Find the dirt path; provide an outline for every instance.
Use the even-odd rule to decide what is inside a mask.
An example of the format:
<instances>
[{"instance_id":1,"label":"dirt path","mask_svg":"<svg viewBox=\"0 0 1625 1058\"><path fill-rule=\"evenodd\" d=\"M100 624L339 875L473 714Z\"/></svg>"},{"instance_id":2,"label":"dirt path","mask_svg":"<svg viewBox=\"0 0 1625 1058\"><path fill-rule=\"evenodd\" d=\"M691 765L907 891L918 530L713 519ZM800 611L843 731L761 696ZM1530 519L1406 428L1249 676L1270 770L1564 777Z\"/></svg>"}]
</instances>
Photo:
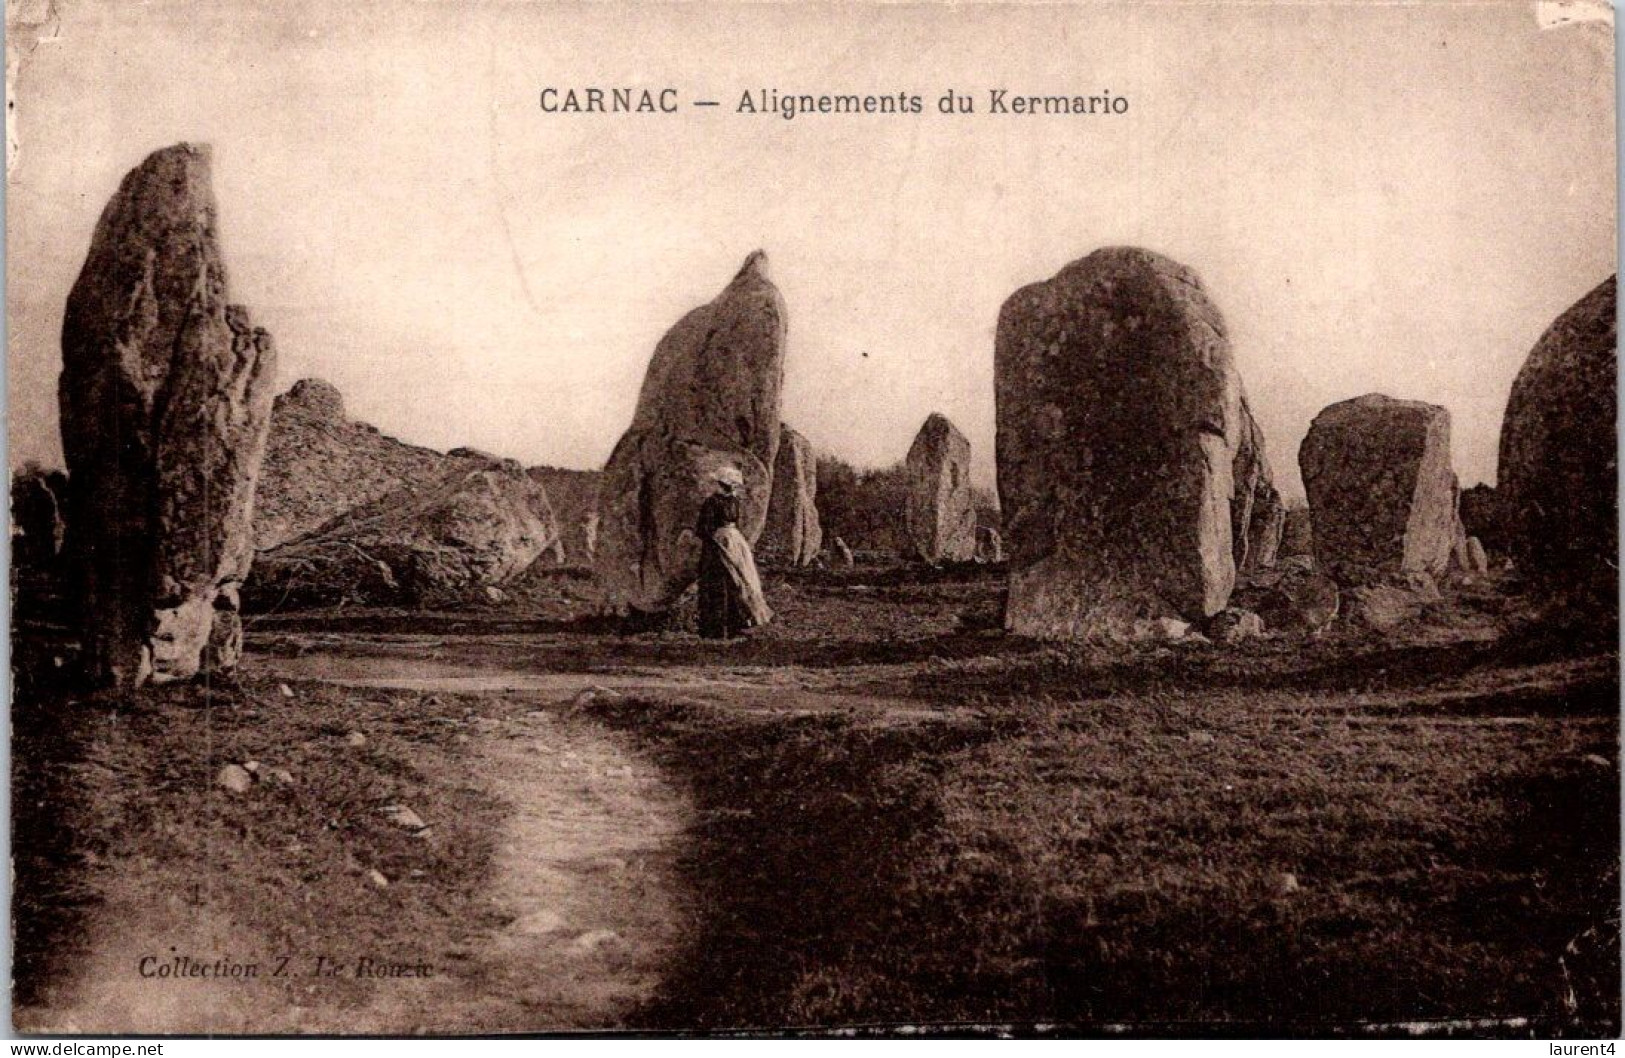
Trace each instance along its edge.
<instances>
[{"instance_id":1,"label":"dirt path","mask_svg":"<svg viewBox=\"0 0 1625 1058\"><path fill-rule=\"evenodd\" d=\"M628 750L615 736L556 719L552 713L538 709L491 732L479 746L479 775L515 809L498 847L491 902L507 924L495 932L474 937L460 954L465 964L452 984L421 997L396 996L408 1009L394 1010L387 995L366 1018L381 1026L415 1020L434 1031L512 1032L613 1027L652 993L685 929L684 902L674 881L674 864L692 815L689 806L652 765Z\"/></svg>"},{"instance_id":2,"label":"dirt path","mask_svg":"<svg viewBox=\"0 0 1625 1058\"><path fill-rule=\"evenodd\" d=\"M924 702L798 687L795 678L690 667L630 668L608 673L543 673L396 655L362 656L314 651L297 657L255 656L247 667L277 679L352 687L484 695L508 701L495 714L469 721L466 763L453 781L477 783L512 808L496 843L494 875L487 895L493 915L445 949L421 952L436 971L430 978L382 981L362 997L310 990L309 1001L288 1004L280 982L259 981L226 987L212 980L178 981L159 989L129 972L147 953L180 950L272 965L278 953L241 922L203 917L159 893L132 892L127 903L107 908L96 923L95 961L52 1009L24 1013L22 1021L37 1030L175 1033L491 1034L619 1027L653 995L692 932L694 909L706 895L686 892L677 868L696 818L686 795L620 733L597 724L571 706L582 692L673 696L722 708L782 716L855 710L902 724L946 714Z\"/></svg>"},{"instance_id":3,"label":"dirt path","mask_svg":"<svg viewBox=\"0 0 1625 1058\"><path fill-rule=\"evenodd\" d=\"M137 884L118 903L102 908L89 928L96 938L74 980L48 1007L13 1011L16 1025L33 1032L193 1034L207 1033L490 1034L618 1027L630 1011L650 997L685 933L688 912L674 871L693 813L684 796L617 734L544 707L514 717L479 721L464 781L479 782L513 809L496 843L495 877L487 896L496 926L469 932L448 949L424 949L416 956L434 969L431 978L382 980L358 1004L354 994L311 985L308 1001L290 1003L279 981L149 980L131 972L145 957L180 951L209 964L217 957L270 969L280 951L242 922L187 906L174 896ZM341 936L329 950L349 956Z\"/></svg>"},{"instance_id":4,"label":"dirt path","mask_svg":"<svg viewBox=\"0 0 1625 1058\"><path fill-rule=\"evenodd\" d=\"M253 660L254 671L287 680L315 680L349 687L451 693L532 692L563 700L587 690L606 690L624 694L675 694L735 709L770 712L782 715L852 710L881 714L904 722L947 715L953 710L913 699L821 691L789 684L708 676L705 669L668 668L608 673L541 673L394 655L362 656L313 652L294 657L267 656Z\"/></svg>"}]
</instances>

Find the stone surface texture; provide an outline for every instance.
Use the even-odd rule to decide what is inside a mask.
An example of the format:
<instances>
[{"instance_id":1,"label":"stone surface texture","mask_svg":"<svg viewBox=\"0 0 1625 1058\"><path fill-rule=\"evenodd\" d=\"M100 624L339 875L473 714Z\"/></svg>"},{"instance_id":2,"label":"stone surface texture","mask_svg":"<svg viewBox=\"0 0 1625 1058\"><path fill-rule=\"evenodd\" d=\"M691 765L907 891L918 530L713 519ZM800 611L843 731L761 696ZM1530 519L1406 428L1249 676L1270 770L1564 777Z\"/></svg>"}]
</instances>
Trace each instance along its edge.
<instances>
[{"instance_id":1,"label":"stone surface texture","mask_svg":"<svg viewBox=\"0 0 1625 1058\"><path fill-rule=\"evenodd\" d=\"M125 686L194 676L200 669L229 670L241 654L239 592L253 559L252 509L267 438L276 355L271 339L231 297L221 252L209 147L181 143L154 153L127 175L99 219L86 261L68 297L62 333L63 369L59 386L62 439L69 472L67 523L87 671L96 683Z\"/></svg>"},{"instance_id":2,"label":"stone surface texture","mask_svg":"<svg viewBox=\"0 0 1625 1058\"><path fill-rule=\"evenodd\" d=\"M1017 633L1049 638L1106 636L1140 618L1175 616L1198 622L1224 609L1236 578L1231 519L1235 460L1243 439L1242 391L1220 314L1191 270L1160 255L1132 247L1100 250L1011 295L1000 312L996 344L997 459L1003 534L1011 571L1005 627Z\"/></svg>"},{"instance_id":3,"label":"stone surface texture","mask_svg":"<svg viewBox=\"0 0 1625 1058\"><path fill-rule=\"evenodd\" d=\"M648 368L633 421L606 463L601 484L595 573L606 609L618 614L668 612L697 577L701 544L693 532L701 503L716 491L719 475L741 477L741 531L753 545L765 525L774 462L780 438L780 405L787 320L783 298L768 276L765 254L751 253L731 283L713 301L688 313L659 341Z\"/></svg>"}]
</instances>

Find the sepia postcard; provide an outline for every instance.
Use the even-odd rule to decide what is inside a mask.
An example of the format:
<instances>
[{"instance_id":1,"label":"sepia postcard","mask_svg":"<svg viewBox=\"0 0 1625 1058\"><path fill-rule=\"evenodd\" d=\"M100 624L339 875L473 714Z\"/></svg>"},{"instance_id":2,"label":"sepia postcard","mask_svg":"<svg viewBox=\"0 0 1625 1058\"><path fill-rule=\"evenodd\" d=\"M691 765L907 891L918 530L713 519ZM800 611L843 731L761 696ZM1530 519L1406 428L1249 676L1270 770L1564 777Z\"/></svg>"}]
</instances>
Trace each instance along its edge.
<instances>
[{"instance_id":1,"label":"sepia postcard","mask_svg":"<svg viewBox=\"0 0 1625 1058\"><path fill-rule=\"evenodd\" d=\"M1594 1038L1621 1034L1621 969L1615 67L1613 9L1598 0L1475 2L678 3L515 0L7 0L6 289L10 617L11 1030L29 1036L981 1035L1119 1037Z\"/></svg>"}]
</instances>

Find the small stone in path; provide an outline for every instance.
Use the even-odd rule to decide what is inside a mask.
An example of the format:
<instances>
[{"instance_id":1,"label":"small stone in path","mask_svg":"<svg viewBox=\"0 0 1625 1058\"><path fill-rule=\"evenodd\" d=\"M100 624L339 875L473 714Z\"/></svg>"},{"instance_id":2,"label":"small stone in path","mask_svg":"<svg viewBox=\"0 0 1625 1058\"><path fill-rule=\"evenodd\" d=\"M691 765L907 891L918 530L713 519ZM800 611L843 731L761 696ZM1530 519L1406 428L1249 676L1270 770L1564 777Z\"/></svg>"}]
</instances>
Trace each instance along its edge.
<instances>
[{"instance_id":1,"label":"small stone in path","mask_svg":"<svg viewBox=\"0 0 1625 1058\"><path fill-rule=\"evenodd\" d=\"M217 775L216 780L219 785L234 793L243 793L248 791L253 783L253 777L247 770L235 764L228 764L221 768Z\"/></svg>"}]
</instances>

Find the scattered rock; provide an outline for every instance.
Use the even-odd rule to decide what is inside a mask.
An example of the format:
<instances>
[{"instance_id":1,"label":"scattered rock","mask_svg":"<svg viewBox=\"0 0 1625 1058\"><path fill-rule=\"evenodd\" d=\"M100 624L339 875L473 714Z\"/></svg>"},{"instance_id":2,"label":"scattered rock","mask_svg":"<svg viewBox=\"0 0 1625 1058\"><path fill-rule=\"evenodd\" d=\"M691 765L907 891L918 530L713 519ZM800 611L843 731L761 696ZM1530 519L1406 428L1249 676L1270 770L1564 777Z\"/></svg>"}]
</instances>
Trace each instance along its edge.
<instances>
[{"instance_id":1,"label":"scattered rock","mask_svg":"<svg viewBox=\"0 0 1625 1058\"><path fill-rule=\"evenodd\" d=\"M382 807L381 812L389 822L404 829L415 831L423 831L429 826L414 810L407 806L399 804L392 804Z\"/></svg>"},{"instance_id":2,"label":"scattered rock","mask_svg":"<svg viewBox=\"0 0 1625 1058\"><path fill-rule=\"evenodd\" d=\"M1294 570L1283 570L1283 575L1272 585L1261 592L1256 604L1256 611L1268 628L1317 632L1329 626L1339 613L1340 595L1336 582L1317 573Z\"/></svg>"},{"instance_id":3,"label":"scattered rock","mask_svg":"<svg viewBox=\"0 0 1625 1058\"><path fill-rule=\"evenodd\" d=\"M369 881L375 886L379 888L388 888L391 884L389 879L381 872L375 868L368 870L367 875Z\"/></svg>"},{"instance_id":4,"label":"scattered rock","mask_svg":"<svg viewBox=\"0 0 1625 1058\"><path fill-rule=\"evenodd\" d=\"M533 912L518 919L511 926L512 931L525 935L544 935L559 932L566 928L565 920L555 911L544 909Z\"/></svg>"},{"instance_id":5,"label":"scattered rock","mask_svg":"<svg viewBox=\"0 0 1625 1058\"><path fill-rule=\"evenodd\" d=\"M660 341L651 360L633 421L614 449L602 474L595 570L605 606L614 613L667 613L697 578L700 544L693 532L702 503L716 492L720 474L740 476L741 533L754 544L765 522L781 426L779 413L786 321L783 299L767 275L765 254L755 252L717 299L688 313Z\"/></svg>"},{"instance_id":6,"label":"scattered rock","mask_svg":"<svg viewBox=\"0 0 1625 1058\"><path fill-rule=\"evenodd\" d=\"M245 793L253 786L254 778L250 772L237 764L227 764L221 768L217 774L216 781L218 785L234 793Z\"/></svg>"},{"instance_id":7,"label":"scattered rock","mask_svg":"<svg viewBox=\"0 0 1625 1058\"><path fill-rule=\"evenodd\" d=\"M1611 276L1558 318L1535 345L1514 382L1502 426L1499 453L1499 505L1511 554L1535 591L1564 598L1569 607L1618 614L1618 503L1616 278Z\"/></svg>"},{"instance_id":8,"label":"scattered rock","mask_svg":"<svg viewBox=\"0 0 1625 1058\"><path fill-rule=\"evenodd\" d=\"M1235 580L1231 517L1233 465L1242 434L1241 389L1221 317L1192 271L1165 257L1135 248L1110 248L1068 265L1052 279L1017 290L1001 308L996 346L997 463L1003 528L1010 570L1006 628L1045 639L1101 635L1146 613L1204 620L1225 607Z\"/></svg>"},{"instance_id":9,"label":"scattered rock","mask_svg":"<svg viewBox=\"0 0 1625 1058\"><path fill-rule=\"evenodd\" d=\"M59 470L47 471L35 468L15 475L11 486L11 542L13 567L52 568L60 555L66 538L65 508L67 501L68 484L66 474Z\"/></svg>"},{"instance_id":10,"label":"scattered rock","mask_svg":"<svg viewBox=\"0 0 1625 1058\"><path fill-rule=\"evenodd\" d=\"M1450 415L1443 407L1370 394L1329 406L1316 417L1299 450L1299 462L1310 503L1316 565L1342 583L1363 583L1365 570L1443 572L1447 567L1456 525L1454 475L1450 465Z\"/></svg>"},{"instance_id":11,"label":"scattered rock","mask_svg":"<svg viewBox=\"0 0 1625 1058\"><path fill-rule=\"evenodd\" d=\"M1219 642L1228 644L1262 636L1265 631L1265 623L1260 615L1252 611L1232 607L1224 610L1209 620L1207 627L1207 635Z\"/></svg>"},{"instance_id":12,"label":"scattered rock","mask_svg":"<svg viewBox=\"0 0 1625 1058\"><path fill-rule=\"evenodd\" d=\"M855 556L843 538L835 537L834 545L840 564L845 568L853 568L855 564Z\"/></svg>"},{"instance_id":13,"label":"scattered rock","mask_svg":"<svg viewBox=\"0 0 1625 1058\"><path fill-rule=\"evenodd\" d=\"M296 785L296 781L292 773L286 769L271 769L269 773L272 779L284 786L292 786Z\"/></svg>"},{"instance_id":14,"label":"scattered rock","mask_svg":"<svg viewBox=\"0 0 1625 1058\"><path fill-rule=\"evenodd\" d=\"M1165 617L1146 620L1136 624L1136 638L1142 638L1169 641L1184 640L1191 632L1191 625L1187 622L1178 619Z\"/></svg>"},{"instance_id":15,"label":"scattered rock","mask_svg":"<svg viewBox=\"0 0 1625 1058\"><path fill-rule=\"evenodd\" d=\"M1192 743L1206 745L1212 744L1216 741L1214 737L1211 733L1204 731L1194 731L1189 733L1188 738Z\"/></svg>"},{"instance_id":16,"label":"scattered rock","mask_svg":"<svg viewBox=\"0 0 1625 1058\"><path fill-rule=\"evenodd\" d=\"M904 464L908 482L906 527L915 556L931 564L972 560L976 547L976 517L970 480L971 447L968 439L945 417L933 412L920 428L909 450Z\"/></svg>"},{"instance_id":17,"label":"scattered rock","mask_svg":"<svg viewBox=\"0 0 1625 1058\"><path fill-rule=\"evenodd\" d=\"M281 683L278 688L279 692L282 697L292 699L295 695L291 687L285 683Z\"/></svg>"},{"instance_id":18,"label":"scattered rock","mask_svg":"<svg viewBox=\"0 0 1625 1058\"><path fill-rule=\"evenodd\" d=\"M155 152L126 176L98 222L85 263L68 297L62 329L63 368L59 388L61 436L68 470L67 543L81 569L75 588L88 674L98 684L129 687L234 668L241 654L238 592L253 561L251 513L266 443L276 355L269 334L253 326L246 308L230 304L207 146L182 143Z\"/></svg>"},{"instance_id":19,"label":"scattered rock","mask_svg":"<svg viewBox=\"0 0 1625 1058\"><path fill-rule=\"evenodd\" d=\"M572 942L572 948L580 952L593 952L607 945L618 943L621 939L619 934L614 931L601 929L586 931Z\"/></svg>"},{"instance_id":20,"label":"scattered rock","mask_svg":"<svg viewBox=\"0 0 1625 1058\"><path fill-rule=\"evenodd\" d=\"M352 748L364 748L367 744L367 739L361 732L352 730L346 736L345 740L347 745Z\"/></svg>"},{"instance_id":21,"label":"scattered rock","mask_svg":"<svg viewBox=\"0 0 1625 1058\"><path fill-rule=\"evenodd\" d=\"M1416 620L1420 615L1426 600L1417 593L1389 585L1351 587L1343 593L1348 618L1355 623L1380 633L1392 632Z\"/></svg>"},{"instance_id":22,"label":"scattered rock","mask_svg":"<svg viewBox=\"0 0 1625 1058\"><path fill-rule=\"evenodd\" d=\"M592 686L576 693L571 700L571 708L576 709L590 708L595 705L621 700L624 696L617 692L603 686Z\"/></svg>"},{"instance_id":23,"label":"scattered rock","mask_svg":"<svg viewBox=\"0 0 1625 1058\"><path fill-rule=\"evenodd\" d=\"M1301 886L1295 874L1288 872L1281 874L1277 880L1278 890L1283 894L1292 894L1301 891Z\"/></svg>"}]
</instances>

